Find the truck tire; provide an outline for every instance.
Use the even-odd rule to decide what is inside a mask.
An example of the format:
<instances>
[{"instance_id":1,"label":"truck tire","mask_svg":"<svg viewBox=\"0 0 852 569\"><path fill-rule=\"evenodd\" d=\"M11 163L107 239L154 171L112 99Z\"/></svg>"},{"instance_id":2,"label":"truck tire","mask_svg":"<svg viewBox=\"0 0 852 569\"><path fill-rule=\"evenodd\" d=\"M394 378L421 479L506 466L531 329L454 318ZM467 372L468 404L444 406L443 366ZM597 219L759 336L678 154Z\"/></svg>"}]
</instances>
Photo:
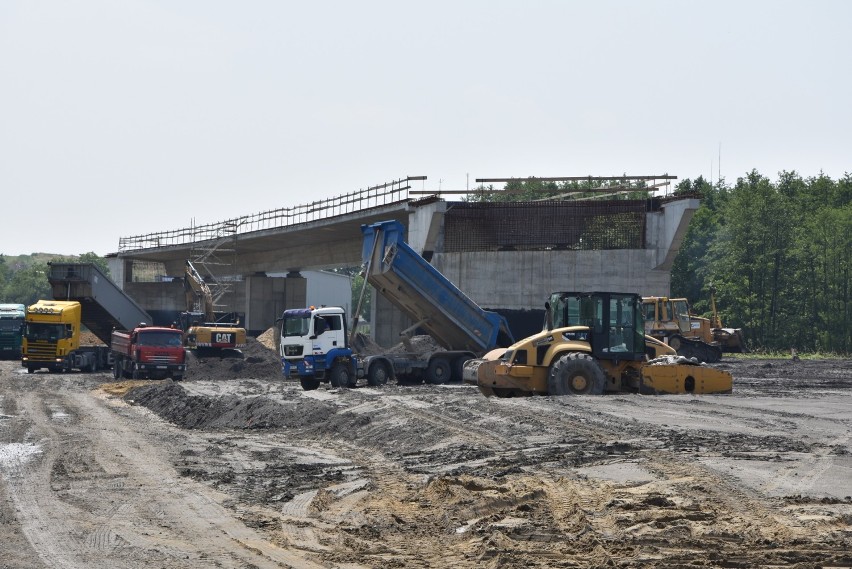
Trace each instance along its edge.
<instances>
[{"instance_id":1,"label":"truck tire","mask_svg":"<svg viewBox=\"0 0 852 569\"><path fill-rule=\"evenodd\" d=\"M438 385L446 383L450 379L452 372L449 361L445 358L434 358L429 364L427 370L427 379L430 384Z\"/></svg>"},{"instance_id":2,"label":"truck tire","mask_svg":"<svg viewBox=\"0 0 852 569\"><path fill-rule=\"evenodd\" d=\"M549 395L598 395L603 394L606 380L604 372L591 355L583 353L571 352L560 357L551 367L548 379L548 389Z\"/></svg>"},{"instance_id":3,"label":"truck tire","mask_svg":"<svg viewBox=\"0 0 852 569\"><path fill-rule=\"evenodd\" d=\"M320 380L310 377L301 377L300 382L303 390L307 391L316 390L320 384Z\"/></svg>"},{"instance_id":4,"label":"truck tire","mask_svg":"<svg viewBox=\"0 0 852 569\"><path fill-rule=\"evenodd\" d=\"M376 386L385 385L389 379L391 374L386 363L381 361L377 361L370 366L367 377L367 383L371 386Z\"/></svg>"},{"instance_id":5,"label":"truck tire","mask_svg":"<svg viewBox=\"0 0 852 569\"><path fill-rule=\"evenodd\" d=\"M329 380L333 388L334 387L355 387L354 383L352 380L352 373L348 366L340 363L335 363L330 370L330 376Z\"/></svg>"},{"instance_id":6,"label":"truck tire","mask_svg":"<svg viewBox=\"0 0 852 569\"><path fill-rule=\"evenodd\" d=\"M32 374L35 372L35 368L31 366L28 366L27 369L27 373Z\"/></svg>"}]
</instances>

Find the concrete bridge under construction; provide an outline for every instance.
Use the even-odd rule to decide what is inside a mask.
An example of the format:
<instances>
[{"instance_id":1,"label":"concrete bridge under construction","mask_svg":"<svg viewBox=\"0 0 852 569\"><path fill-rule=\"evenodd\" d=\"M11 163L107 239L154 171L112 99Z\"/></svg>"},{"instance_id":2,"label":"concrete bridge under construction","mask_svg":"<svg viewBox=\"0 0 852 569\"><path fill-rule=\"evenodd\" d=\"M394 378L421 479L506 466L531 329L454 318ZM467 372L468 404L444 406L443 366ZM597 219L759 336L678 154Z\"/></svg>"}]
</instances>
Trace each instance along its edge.
<instances>
[{"instance_id":1,"label":"concrete bridge under construction","mask_svg":"<svg viewBox=\"0 0 852 569\"><path fill-rule=\"evenodd\" d=\"M645 295L669 295L670 270L699 200L694 196L654 196L650 189L645 199L627 199L611 196L595 199L549 199L520 202L453 201L444 198L460 192L421 191L411 187L427 178L418 175L304 205L277 209L201 226L121 238L118 252L107 256L113 280L150 313L166 319L187 308L181 279L187 259L203 269L204 276L221 285L216 305L240 314L249 333L259 334L269 328L284 309L306 305L308 283L302 273L311 270L361 266L362 225L395 218L407 228L407 242L481 307L506 314L516 338L541 329L543 301L556 290L634 292ZM388 302L375 294L370 319L375 341L390 347L411 323ZM674 176L638 176L624 179L648 181L669 180ZM621 178L549 178L545 180L616 180Z\"/></svg>"}]
</instances>

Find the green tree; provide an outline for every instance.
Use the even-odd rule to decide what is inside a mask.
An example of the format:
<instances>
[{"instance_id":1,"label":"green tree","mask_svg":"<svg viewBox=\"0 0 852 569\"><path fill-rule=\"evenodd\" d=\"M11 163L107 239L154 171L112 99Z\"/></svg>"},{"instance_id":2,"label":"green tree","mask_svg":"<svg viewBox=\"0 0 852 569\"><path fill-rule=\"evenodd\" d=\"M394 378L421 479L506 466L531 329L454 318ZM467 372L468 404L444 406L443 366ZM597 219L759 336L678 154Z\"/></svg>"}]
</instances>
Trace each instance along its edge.
<instances>
[{"instance_id":1,"label":"green tree","mask_svg":"<svg viewBox=\"0 0 852 569\"><path fill-rule=\"evenodd\" d=\"M46 264L40 263L35 263L25 268L14 272L6 287L5 295L9 303L21 303L27 306L34 303L40 299L48 299L52 298L50 285L47 279L48 268Z\"/></svg>"}]
</instances>

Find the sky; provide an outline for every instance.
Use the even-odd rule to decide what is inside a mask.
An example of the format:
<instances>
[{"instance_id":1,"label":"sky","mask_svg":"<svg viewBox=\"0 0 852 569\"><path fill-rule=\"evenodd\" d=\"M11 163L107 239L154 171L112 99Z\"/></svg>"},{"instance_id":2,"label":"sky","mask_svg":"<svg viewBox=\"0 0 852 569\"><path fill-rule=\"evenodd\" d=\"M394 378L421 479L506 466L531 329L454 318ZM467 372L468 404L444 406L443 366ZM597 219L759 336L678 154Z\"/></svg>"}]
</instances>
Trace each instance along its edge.
<instances>
[{"instance_id":1,"label":"sky","mask_svg":"<svg viewBox=\"0 0 852 569\"><path fill-rule=\"evenodd\" d=\"M0 255L117 253L120 238L189 227L332 197L408 176L429 176L417 189L464 190L477 178L635 175L722 178L730 184L753 169L775 181L778 172L795 170L805 178L822 173L836 179L852 171L852 33L852 1L800 1L428 0L293 1L285 0L0 0Z\"/></svg>"}]
</instances>

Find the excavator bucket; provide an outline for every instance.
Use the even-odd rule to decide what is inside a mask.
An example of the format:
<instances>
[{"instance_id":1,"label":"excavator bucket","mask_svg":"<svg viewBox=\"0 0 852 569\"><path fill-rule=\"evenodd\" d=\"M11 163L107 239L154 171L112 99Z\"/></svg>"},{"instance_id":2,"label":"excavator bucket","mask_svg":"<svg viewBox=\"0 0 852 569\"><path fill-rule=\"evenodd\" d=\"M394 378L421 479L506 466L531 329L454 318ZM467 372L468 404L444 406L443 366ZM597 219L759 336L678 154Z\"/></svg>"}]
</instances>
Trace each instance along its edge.
<instances>
[{"instance_id":1,"label":"excavator bucket","mask_svg":"<svg viewBox=\"0 0 852 569\"><path fill-rule=\"evenodd\" d=\"M726 371L704 366L684 363L677 363L684 358L667 356L650 362L641 369L642 384L640 388L640 393L651 394L723 394L732 392L733 379L730 373Z\"/></svg>"}]
</instances>

